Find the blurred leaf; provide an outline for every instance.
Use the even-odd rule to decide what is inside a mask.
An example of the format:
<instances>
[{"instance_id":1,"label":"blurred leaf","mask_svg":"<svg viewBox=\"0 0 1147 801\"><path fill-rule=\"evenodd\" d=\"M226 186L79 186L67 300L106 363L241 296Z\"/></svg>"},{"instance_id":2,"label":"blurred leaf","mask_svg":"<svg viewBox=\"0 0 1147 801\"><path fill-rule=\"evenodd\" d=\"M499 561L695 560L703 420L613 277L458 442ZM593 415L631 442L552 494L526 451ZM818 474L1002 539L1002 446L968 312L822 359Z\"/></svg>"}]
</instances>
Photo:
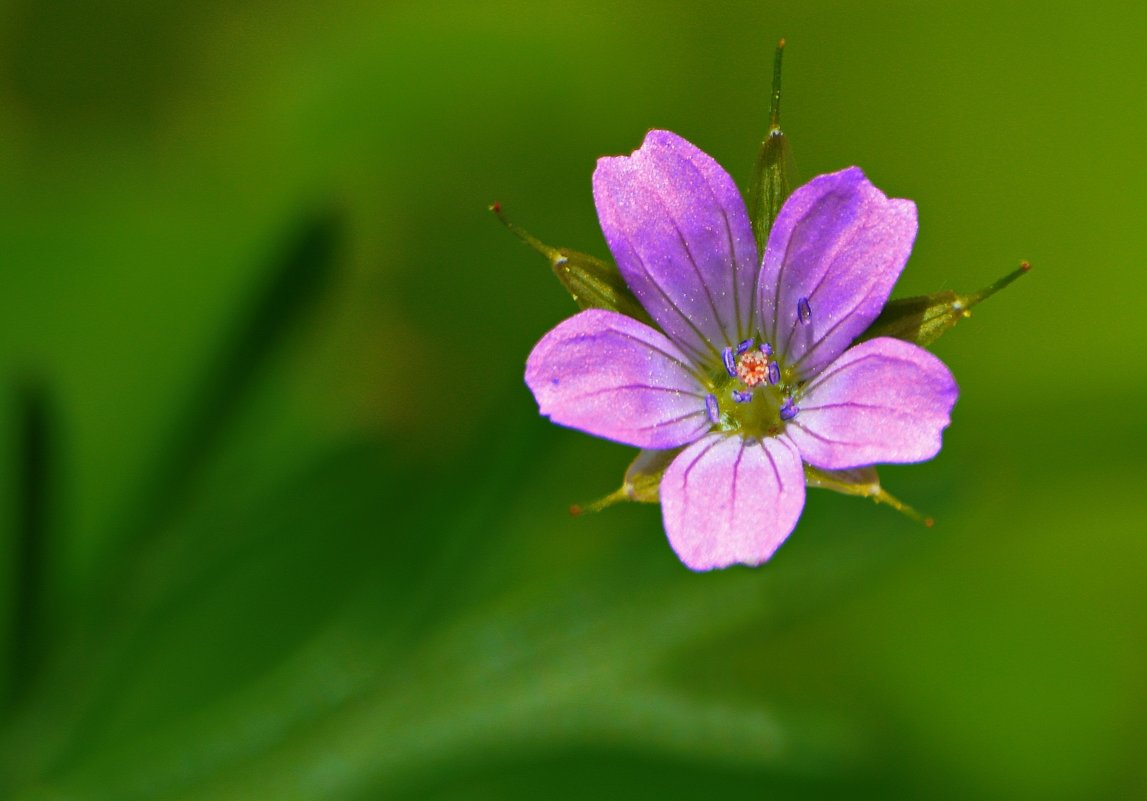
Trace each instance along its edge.
<instances>
[{"instance_id":1,"label":"blurred leaf","mask_svg":"<svg viewBox=\"0 0 1147 801\"><path fill-rule=\"evenodd\" d=\"M51 613L56 612L51 583L55 577L50 559L54 552L52 516L58 479L55 462L58 426L46 387L38 380L20 386L17 406L19 431L15 460L18 466L19 485L16 490L16 510L15 541L12 545L14 580L10 598L11 607L10 620L0 631L8 631L8 641L3 652L4 664L0 674L6 680L0 700L0 708L8 707L22 700L27 694L40 667L44 649L52 633L48 628Z\"/></svg>"}]
</instances>

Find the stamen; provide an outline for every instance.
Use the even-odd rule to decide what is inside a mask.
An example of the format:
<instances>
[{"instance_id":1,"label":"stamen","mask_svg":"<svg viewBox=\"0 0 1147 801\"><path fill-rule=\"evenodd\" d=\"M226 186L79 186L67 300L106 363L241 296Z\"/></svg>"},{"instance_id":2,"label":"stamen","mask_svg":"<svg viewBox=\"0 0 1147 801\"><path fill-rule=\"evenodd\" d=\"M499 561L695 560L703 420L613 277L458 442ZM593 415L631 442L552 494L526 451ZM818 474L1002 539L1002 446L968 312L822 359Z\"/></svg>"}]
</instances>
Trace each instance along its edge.
<instances>
[{"instance_id":1,"label":"stamen","mask_svg":"<svg viewBox=\"0 0 1147 801\"><path fill-rule=\"evenodd\" d=\"M708 394L705 399L706 409L711 423L716 424L720 422L720 414L718 402L716 396L712 394Z\"/></svg>"},{"instance_id":2,"label":"stamen","mask_svg":"<svg viewBox=\"0 0 1147 801\"><path fill-rule=\"evenodd\" d=\"M808 324L811 318L811 308L807 297L802 297L798 300L797 309L798 318L801 324Z\"/></svg>"},{"instance_id":3,"label":"stamen","mask_svg":"<svg viewBox=\"0 0 1147 801\"><path fill-rule=\"evenodd\" d=\"M751 347L753 343L753 339L752 338L741 341L743 342L739 343L736 349L736 355L741 355Z\"/></svg>"},{"instance_id":4,"label":"stamen","mask_svg":"<svg viewBox=\"0 0 1147 801\"><path fill-rule=\"evenodd\" d=\"M769 363L767 380L770 385L775 385L779 383L781 379L781 374L779 365L776 361Z\"/></svg>"},{"instance_id":5,"label":"stamen","mask_svg":"<svg viewBox=\"0 0 1147 801\"><path fill-rule=\"evenodd\" d=\"M765 342L760 345L759 349L766 357L770 357L773 355L774 351L773 347L769 343Z\"/></svg>"},{"instance_id":6,"label":"stamen","mask_svg":"<svg viewBox=\"0 0 1147 801\"><path fill-rule=\"evenodd\" d=\"M737 374L737 368L733 353L732 347L725 347L722 352L722 358L726 369L729 375L735 377Z\"/></svg>"},{"instance_id":7,"label":"stamen","mask_svg":"<svg viewBox=\"0 0 1147 801\"><path fill-rule=\"evenodd\" d=\"M746 403L752 400L753 395L752 391L746 391L732 390L732 396L735 402L740 403Z\"/></svg>"},{"instance_id":8,"label":"stamen","mask_svg":"<svg viewBox=\"0 0 1147 801\"><path fill-rule=\"evenodd\" d=\"M779 416L782 421L788 421L796 417L799 410L791 397L786 397L779 411Z\"/></svg>"}]
</instances>

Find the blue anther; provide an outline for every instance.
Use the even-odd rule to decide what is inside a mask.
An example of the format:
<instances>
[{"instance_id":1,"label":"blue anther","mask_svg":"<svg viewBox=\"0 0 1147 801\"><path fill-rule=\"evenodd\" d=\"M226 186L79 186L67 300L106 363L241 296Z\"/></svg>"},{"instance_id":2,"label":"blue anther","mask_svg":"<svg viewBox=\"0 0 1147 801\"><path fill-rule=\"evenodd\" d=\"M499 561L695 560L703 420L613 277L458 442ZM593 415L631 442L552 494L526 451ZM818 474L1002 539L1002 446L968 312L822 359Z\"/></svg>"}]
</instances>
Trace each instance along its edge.
<instances>
[{"instance_id":1,"label":"blue anther","mask_svg":"<svg viewBox=\"0 0 1147 801\"><path fill-rule=\"evenodd\" d=\"M750 338L742 341L738 345L736 349L736 355L740 355L742 354L751 348L754 340Z\"/></svg>"},{"instance_id":2,"label":"blue anther","mask_svg":"<svg viewBox=\"0 0 1147 801\"><path fill-rule=\"evenodd\" d=\"M774 351L773 347L769 343L765 342L760 345L759 349L766 357L770 357L773 355Z\"/></svg>"},{"instance_id":3,"label":"blue anther","mask_svg":"<svg viewBox=\"0 0 1147 801\"><path fill-rule=\"evenodd\" d=\"M770 385L775 385L781 382L781 371L777 362L774 361L769 363L767 379Z\"/></svg>"},{"instance_id":4,"label":"blue anther","mask_svg":"<svg viewBox=\"0 0 1147 801\"><path fill-rule=\"evenodd\" d=\"M799 410L791 397L787 397L784 401L779 411L779 416L782 421L788 421L796 417Z\"/></svg>"},{"instance_id":5,"label":"blue anther","mask_svg":"<svg viewBox=\"0 0 1147 801\"><path fill-rule=\"evenodd\" d=\"M732 390L732 396L734 401L738 403L746 403L752 400L753 394L751 391L746 391Z\"/></svg>"},{"instance_id":6,"label":"blue anther","mask_svg":"<svg viewBox=\"0 0 1147 801\"><path fill-rule=\"evenodd\" d=\"M708 394L705 399L706 409L711 423L716 424L720 422L720 412L718 402L716 396L712 394Z\"/></svg>"},{"instance_id":7,"label":"blue anther","mask_svg":"<svg viewBox=\"0 0 1147 801\"><path fill-rule=\"evenodd\" d=\"M737 374L737 368L732 347L725 347L722 352L722 358L726 369L729 375L735 377Z\"/></svg>"},{"instance_id":8,"label":"blue anther","mask_svg":"<svg viewBox=\"0 0 1147 801\"><path fill-rule=\"evenodd\" d=\"M807 297L802 297L798 300L797 307L798 320L803 324L808 324L811 318L811 307Z\"/></svg>"}]
</instances>

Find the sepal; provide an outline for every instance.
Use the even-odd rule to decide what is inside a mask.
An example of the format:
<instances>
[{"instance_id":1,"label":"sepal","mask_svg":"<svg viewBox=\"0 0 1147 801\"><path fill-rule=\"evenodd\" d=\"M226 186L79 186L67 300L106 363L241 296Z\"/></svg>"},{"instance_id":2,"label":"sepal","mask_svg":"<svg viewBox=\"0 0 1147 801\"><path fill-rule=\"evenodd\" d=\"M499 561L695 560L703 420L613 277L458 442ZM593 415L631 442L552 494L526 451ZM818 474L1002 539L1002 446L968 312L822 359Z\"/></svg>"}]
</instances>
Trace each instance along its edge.
<instances>
[{"instance_id":1,"label":"sepal","mask_svg":"<svg viewBox=\"0 0 1147 801\"><path fill-rule=\"evenodd\" d=\"M654 327L652 319L629 289L616 266L593 256L566 248L556 248L545 244L508 219L502 211L500 204L494 203L489 208L506 228L549 261L554 274L570 294L581 309L598 308L618 312Z\"/></svg>"},{"instance_id":2,"label":"sepal","mask_svg":"<svg viewBox=\"0 0 1147 801\"><path fill-rule=\"evenodd\" d=\"M620 502L659 503L659 487L663 476L670 463L684 448L674 448L662 450L642 449L627 469L621 487L609 494L589 504L571 506L570 512L576 516L584 512L596 512Z\"/></svg>"},{"instance_id":3,"label":"sepal","mask_svg":"<svg viewBox=\"0 0 1147 801\"><path fill-rule=\"evenodd\" d=\"M905 504L882 488L876 468L870 466L837 471L823 470L805 464L804 468L805 474L806 486L831 490L848 495L870 498L879 504L888 505L911 519L931 528L934 523L933 519L922 515L912 507Z\"/></svg>"},{"instance_id":4,"label":"sepal","mask_svg":"<svg viewBox=\"0 0 1147 801\"><path fill-rule=\"evenodd\" d=\"M761 146L751 178L749 193L749 213L759 252L764 253L770 229L781 208L796 184L797 178L794 158L787 138L780 127L780 108L782 61L785 42L781 38L775 51L773 81L770 112L770 126Z\"/></svg>"},{"instance_id":5,"label":"sepal","mask_svg":"<svg viewBox=\"0 0 1147 801\"><path fill-rule=\"evenodd\" d=\"M891 337L907 341L923 347L930 345L964 318L970 317L972 308L1025 274L1030 270L1030 264L1023 261L1018 269L1004 276L986 288L966 295L948 291L890 301L869 328L859 337L859 341L880 337Z\"/></svg>"}]
</instances>

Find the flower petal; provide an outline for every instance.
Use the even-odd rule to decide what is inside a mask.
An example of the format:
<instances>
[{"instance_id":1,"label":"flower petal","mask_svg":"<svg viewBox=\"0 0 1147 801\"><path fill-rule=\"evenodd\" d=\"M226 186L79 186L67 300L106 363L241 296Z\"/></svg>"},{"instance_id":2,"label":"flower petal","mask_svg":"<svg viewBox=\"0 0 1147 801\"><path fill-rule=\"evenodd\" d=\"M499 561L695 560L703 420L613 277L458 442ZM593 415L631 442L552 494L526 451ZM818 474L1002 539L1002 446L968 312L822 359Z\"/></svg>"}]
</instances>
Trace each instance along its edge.
<instances>
[{"instance_id":1,"label":"flower petal","mask_svg":"<svg viewBox=\"0 0 1147 801\"><path fill-rule=\"evenodd\" d=\"M672 463L663 477L660 489L664 523L671 546L684 564L694 570L706 570L738 563L757 565L768 559L793 530L804 506L805 484L800 454L786 436L750 440L736 435L711 434L685 449Z\"/></svg>"},{"instance_id":2,"label":"flower petal","mask_svg":"<svg viewBox=\"0 0 1147 801\"><path fill-rule=\"evenodd\" d=\"M663 334L636 320L615 312L595 309L582 312L563 322L544 336L528 357L525 378L539 405L540 411L554 422L626 444L644 448L671 448L694 441L710 427L705 404L706 390L701 386L684 354Z\"/></svg>"},{"instance_id":3,"label":"flower petal","mask_svg":"<svg viewBox=\"0 0 1147 801\"><path fill-rule=\"evenodd\" d=\"M630 156L600 158L593 178L594 195L600 222L609 247L627 284L661 328L698 363L717 366L721 348L741 341L753 332L754 287L759 267L757 250L743 199L731 178L713 159L674 133L654 130L647 135L641 147Z\"/></svg>"},{"instance_id":4,"label":"flower petal","mask_svg":"<svg viewBox=\"0 0 1147 801\"><path fill-rule=\"evenodd\" d=\"M771 229L758 283L758 301L763 333L788 365L796 368L800 379L809 379L840 355L879 314L909 256L917 232L916 205L909 200L889 199L868 181L861 170L855 167L818 177L796 190L787 200Z\"/></svg>"},{"instance_id":5,"label":"flower petal","mask_svg":"<svg viewBox=\"0 0 1147 801\"><path fill-rule=\"evenodd\" d=\"M892 338L874 338L848 350L809 385L800 403L798 415L785 428L804 460L817 467L830 470L845 469L871 464L915 462L930 459L940 451L942 430L950 423L950 414L959 390L950 371L938 358L916 345Z\"/></svg>"}]
</instances>

